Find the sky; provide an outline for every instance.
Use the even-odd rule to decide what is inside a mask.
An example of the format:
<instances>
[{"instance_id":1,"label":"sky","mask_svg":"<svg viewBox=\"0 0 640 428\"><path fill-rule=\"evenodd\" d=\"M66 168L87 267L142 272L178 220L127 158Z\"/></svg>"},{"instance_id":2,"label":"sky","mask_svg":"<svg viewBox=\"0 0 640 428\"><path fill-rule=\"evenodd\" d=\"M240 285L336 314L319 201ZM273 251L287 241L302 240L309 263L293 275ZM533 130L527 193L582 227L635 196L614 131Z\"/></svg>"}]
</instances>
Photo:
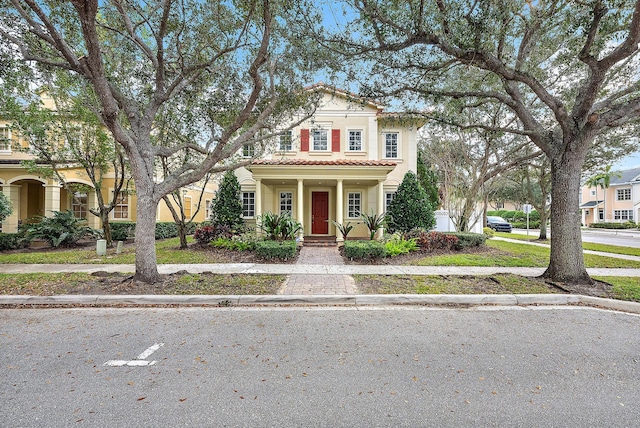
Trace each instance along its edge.
<instances>
[{"instance_id":1,"label":"sky","mask_svg":"<svg viewBox=\"0 0 640 428\"><path fill-rule=\"evenodd\" d=\"M640 167L640 152L627 156L619 161L613 165L613 170L625 170Z\"/></svg>"}]
</instances>

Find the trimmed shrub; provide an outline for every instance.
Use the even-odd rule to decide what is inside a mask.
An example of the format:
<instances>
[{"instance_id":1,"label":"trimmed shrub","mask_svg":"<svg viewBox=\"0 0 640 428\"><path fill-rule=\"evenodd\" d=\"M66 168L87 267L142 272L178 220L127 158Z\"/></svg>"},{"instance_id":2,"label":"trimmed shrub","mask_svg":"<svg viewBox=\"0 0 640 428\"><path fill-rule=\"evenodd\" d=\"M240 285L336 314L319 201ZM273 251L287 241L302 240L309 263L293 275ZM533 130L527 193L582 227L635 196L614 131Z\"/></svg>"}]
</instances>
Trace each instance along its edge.
<instances>
[{"instance_id":1,"label":"trimmed shrub","mask_svg":"<svg viewBox=\"0 0 640 428\"><path fill-rule=\"evenodd\" d=\"M155 228L155 240L177 237L179 233L178 229L178 225L174 222L157 222Z\"/></svg>"},{"instance_id":2,"label":"trimmed shrub","mask_svg":"<svg viewBox=\"0 0 640 428\"><path fill-rule=\"evenodd\" d=\"M435 217L427 196L426 192L418 182L416 176L413 172L409 171L405 175L393 199L388 206L387 215L387 224L390 232L407 232L412 229L420 227L430 229L434 227L435 223Z\"/></svg>"},{"instance_id":3,"label":"trimmed shrub","mask_svg":"<svg viewBox=\"0 0 640 428\"><path fill-rule=\"evenodd\" d=\"M490 239L494 237L495 235L495 231L492 229L488 227L484 227L483 230L483 234L487 237L485 238Z\"/></svg>"},{"instance_id":4,"label":"trimmed shrub","mask_svg":"<svg viewBox=\"0 0 640 428\"><path fill-rule=\"evenodd\" d=\"M197 228L194 233L194 238L199 245L203 246L207 245L217 238L230 239L233 235L231 228L227 225L216 224L216 225L206 224Z\"/></svg>"},{"instance_id":5,"label":"trimmed shrub","mask_svg":"<svg viewBox=\"0 0 640 428\"><path fill-rule=\"evenodd\" d=\"M235 230L241 229L244 225L244 221L242 217L243 209L241 199L241 186L234 172L230 170L224 174L219 187L216 192L210 208L211 216L211 221L215 224L227 225L230 229Z\"/></svg>"},{"instance_id":6,"label":"trimmed shrub","mask_svg":"<svg viewBox=\"0 0 640 428\"><path fill-rule=\"evenodd\" d=\"M297 251L297 243L293 240L289 240L287 241L260 241L255 243L255 251L256 255L266 260L278 259L279 260L287 260L295 258Z\"/></svg>"},{"instance_id":7,"label":"trimmed shrub","mask_svg":"<svg viewBox=\"0 0 640 428\"><path fill-rule=\"evenodd\" d=\"M634 222L630 221L629 222L619 223L606 222L598 223L593 223L589 225L589 228L594 228L617 229L629 229L636 228L637 226Z\"/></svg>"},{"instance_id":8,"label":"trimmed shrub","mask_svg":"<svg viewBox=\"0 0 640 428\"><path fill-rule=\"evenodd\" d=\"M487 239L484 234L471 233L457 232L448 232L447 235L452 236L458 238L458 242L456 245L456 249L460 249L478 246L484 245Z\"/></svg>"},{"instance_id":9,"label":"trimmed shrub","mask_svg":"<svg viewBox=\"0 0 640 428\"><path fill-rule=\"evenodd\" d=\"M344 255L349 259L371 259L385 257L386 255L386 249L385 244L377 241L364 241L359 240L355 241L344 241Z\"/></svg>"},{"instance_id":10,"label":"trimmed shrub","mask_svg":"<svg viewBox=\"0 0 640 428\"><path fill-rule=\"evenodd\" d=\"M113 241L125 241L129 238L133 238L135 233L135 223L131 222L110 222L112 237Z\"/></svg>"},{"instance_id":11,"label":"trimmed shrub","mask_svg":"<svg viewBox=\"0 0 640 428\"><path fill-rule=\"evenodd\" d=\"M19 249L28 247L29 241L25 238L23 234L19 233L0 233L0 251L5 251Z\"/></svg>"},{"instance_id":12,"label":"trimmed shrub","mask_svg":"<svg viewBox=\"0 0 640 428\"><path fill-rule=\"evenodd\" d=\"M417 229L408 233L406 237L416 239L417 245L424 251L428 251L428 252L440 249L449 250L457 248L458 238L452 235L434 231L426 231L422 229Z\"/></svg>"},{"instance_id":13,"label":"trimmed shrub","mask_svg":"<svg viewBox=\"0 0 640 428\"><path fill-rule=\"evenodd\" d=\"M527 225L526 220L525 218L525 221L517 221L512 223L512 227L515 228L526 229ZM529 224L529 229L538 229L540 226L540 222L539 220L535 221L530 219Z\"/></svg>"}]
</instances>

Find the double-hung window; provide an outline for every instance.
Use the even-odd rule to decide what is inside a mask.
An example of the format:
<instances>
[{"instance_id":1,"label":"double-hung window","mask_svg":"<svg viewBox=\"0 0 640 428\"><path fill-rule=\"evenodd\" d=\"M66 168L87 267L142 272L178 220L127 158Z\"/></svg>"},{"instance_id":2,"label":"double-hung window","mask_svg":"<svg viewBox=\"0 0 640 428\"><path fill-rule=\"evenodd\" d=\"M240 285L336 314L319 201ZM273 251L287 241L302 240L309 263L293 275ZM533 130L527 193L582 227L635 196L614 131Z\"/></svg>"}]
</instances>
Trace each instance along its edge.
<instances>
[{"instance_id":1,"label":"double-hung window","mask_svg":"<svg viewBox=\"0 0 640 428\"><path fill-rule=\"evenodd\" d=\"M622 221L633 220L633 210L614 210L614 220L618 220Z\"/></svg>"},{"instance_id":2,"label":"double-hung window","mask_svg":"<svg viewBox=\"0 0 640 428\"><path fill-rule=\"evenodd\" d=\"M243 149L242 156L246 158L251 158L255 156L255 149L253 145L249 144L245 145L244 145L242 151Z\"/></svg>"},{"instance_id":3,"label":"double-hung window","mask_svg":"<svg viewBox=\"0 0 640 428\"><path fill-rule=\"evenodd\" d=\"M395 196L396 192L386 192L385 195L385 211L388 211L390 203L392 202Z\"/></svg>"},{"instance_id":4,"label":"double-hung window","mask_svg":"<svg viewBox=\"0 0 640 428\"><path fill-rule=\"evenodd\" d=\"M75 192L72 197L71 205L74 217L79 218L87 218L87 194L83 192Z\"/></svg>"},{"instance_id":5,"label":"double-hung window","mask_svg":"<svg viewBox=\"0 0 640 428\"><path fill-rule=\"evenodd\" d=\"M255 215L255 192L242 192L242 199L243 217L249 218L253 218Z\"/></svg>"},{"instance_id":6,"label":"double-hung window","mask_svg":"<svg viewBox=\"0 0 640 428\"><path fill-rule=\"evenodd\" d=\"M7 127L0 127L0 152L7 152L11 150L11 132L9 128Z\"/></svg>"},{"instance_id":7,"label":"double-hung window","mask_svg":"<svg viewBox=\"0 0 640 428\"><path fill-rule=\"evenodd\" d=\"M292 151L292 131L285 131L279 135L279 150L282 151Z\"/></svg>"},{"instance_id":8,"label":"double-hung window","mask_svg":"<svg viewBox=\"0 0 640 428\"><path fill-rule=\"evenodd\" d=\"M348 205L347 218L359 218L361 211L361 193L357 192L348 192Z\"/></svg>"},{"instance_id":9,"label":"double-hung window","mask_svg":"<svg viewBox=\"0 0 640 428\"><path fill-rule=\"evenodd\" d=\"M362 130L348 130L348 151L363 151L362 142Z\"/></svg>"},{"instance_id":10,"label":"double-hung window","mask_svg":"<svg viewBox=\"0 0 640 428\"><path fill-rule=\"evenodd\" d=\"M312 133L313 139L313 151L328 151L328 131L325 129L313 129Z\"/></svg>"},{"instance_id":11,"label":"double-hung window","mask_svg":"<svg viewBox=\"0 0 640 428\"><path fill-rule=\"evenodd\" d=\"M398 158L398 133L387 133L383 134L384 138L384 142L385 156L387 158Z\"/></svg>"}]
</instances>

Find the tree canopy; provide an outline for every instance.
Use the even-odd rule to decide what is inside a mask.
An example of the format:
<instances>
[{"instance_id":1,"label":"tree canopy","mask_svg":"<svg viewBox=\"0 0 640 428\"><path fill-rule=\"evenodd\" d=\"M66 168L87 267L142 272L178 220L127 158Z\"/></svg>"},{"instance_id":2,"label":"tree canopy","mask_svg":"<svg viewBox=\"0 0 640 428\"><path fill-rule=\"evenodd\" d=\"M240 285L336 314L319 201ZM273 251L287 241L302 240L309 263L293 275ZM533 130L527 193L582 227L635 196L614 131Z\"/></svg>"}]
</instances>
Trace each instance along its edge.
<instances>
[{"instance_id":1,"label":"tree canopy","mask_svg":"<svg viewBox=\"0 0 640 428\"><path fill-rule=\"evenodd\" d=\"M136 278L152 283L158 278L153 227L158 203L164 196L181 187L199 180L208 173L232 169L247 162L234 156L243 145L273 141L284 123L294 126L308 116L315 107L310 93L301 90L311 66L288 40L290 34L282 18L287 11L285 1L253 0L238 2L186 2L174 0L125 0L52 2L33 0L10 0L0 5L0 34L6 49L34 66L41 75L48 74L50 83L73 94L92 110L125 151L136 186L137 206L136 245ZM179 163L167 174L159 173L157 162L163 159ZM169 132L172 145L158 144L165 139L161 132ZM169 122L173 125L163 128L161 124Z\"/></svg>"},{"instance_id":2,"label":"tree canopy","mask_svg":"<svg viewBox=\"0 0 640 428\"><path fill-rule=\"evenodd\" d=\"M545 153L551 164L552 200L551 218L554 230L549 267L543 276L559 281L591 283L583 262L578 204L581 174L587 155L599 138L611 135L625 139L636 137L640 115L639 45L640 41L640 0L539 1L521 0L482 1L460 0L425 2L421 0L346 0L350 12L329 36L320 32L311 12L301 26L309 27L308 33L322 48L332 50L345 64L366 67L367 73L352 69L347 76L360 80L362 94L383 96L404 94L420 103L430 119L464 128L474 127L524 136ZM469 122L462 113L482 105L504 106L515 119L492 124Z\"/></svg>"}]
</instances>

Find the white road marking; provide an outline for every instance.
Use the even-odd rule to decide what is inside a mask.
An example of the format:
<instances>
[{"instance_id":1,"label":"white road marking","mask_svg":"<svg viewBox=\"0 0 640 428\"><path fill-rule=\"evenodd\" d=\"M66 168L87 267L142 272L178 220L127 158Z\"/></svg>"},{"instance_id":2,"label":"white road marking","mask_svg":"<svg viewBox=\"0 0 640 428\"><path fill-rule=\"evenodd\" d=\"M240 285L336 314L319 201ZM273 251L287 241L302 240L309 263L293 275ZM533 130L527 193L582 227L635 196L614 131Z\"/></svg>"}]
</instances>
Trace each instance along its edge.
<instances>
[{"instance_id":1,"label":"white road marking","mask_svg":"<svg viewBox=\"0 0 640 428\"><path fill-rule=\"evenodd\" d=\"M136 360L145 360L152 354L162 346L165 344L163 343L156 343L147 349L137 357L136 356Z\"/></svg>"},{"instance_id":2,"label":"white road marking","mask_svg":"<svg viewBox=\"0 0 640 428\"><path fill-rule=\"evenodd\" d=\"M153 365L157 363L157 361L149 361L145 359L147 358L162 346L165 344L163 343L156 343L147 349L142 353L132 360L109 360L102 365L112 367L133 366L149 366Z\"/></svg>"}]
</instances>

